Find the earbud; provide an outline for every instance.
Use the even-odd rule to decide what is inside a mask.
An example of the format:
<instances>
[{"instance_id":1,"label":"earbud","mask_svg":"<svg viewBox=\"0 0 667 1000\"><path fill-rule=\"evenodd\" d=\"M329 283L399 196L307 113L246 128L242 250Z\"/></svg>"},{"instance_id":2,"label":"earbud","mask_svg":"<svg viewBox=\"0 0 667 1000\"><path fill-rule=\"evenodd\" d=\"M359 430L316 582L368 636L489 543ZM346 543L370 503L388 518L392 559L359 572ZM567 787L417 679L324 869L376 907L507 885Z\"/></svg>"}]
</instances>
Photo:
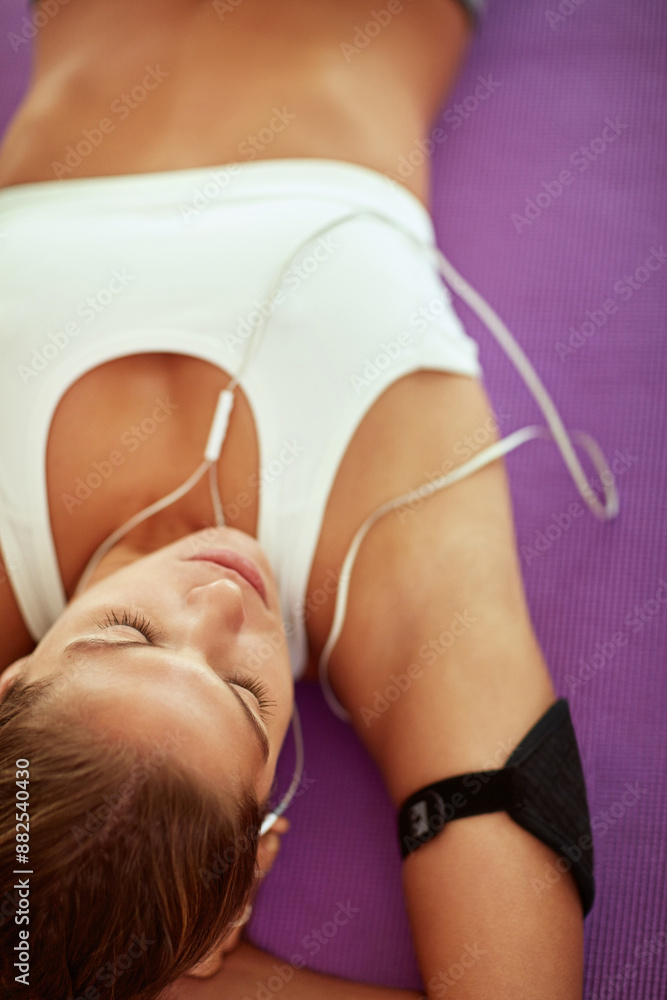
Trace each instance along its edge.
<instances>
[{"instance_id":1,"label":"earbud","mask_svg":"<svg viewBox=\"0 0 667 1000\"><path fill-rule=\"evenodd\" d=\"M260 837L270 830L276 821L279 817L279 814L275 812L270 812L265 818L260 828Z\"/></svg>"}]
</instances>

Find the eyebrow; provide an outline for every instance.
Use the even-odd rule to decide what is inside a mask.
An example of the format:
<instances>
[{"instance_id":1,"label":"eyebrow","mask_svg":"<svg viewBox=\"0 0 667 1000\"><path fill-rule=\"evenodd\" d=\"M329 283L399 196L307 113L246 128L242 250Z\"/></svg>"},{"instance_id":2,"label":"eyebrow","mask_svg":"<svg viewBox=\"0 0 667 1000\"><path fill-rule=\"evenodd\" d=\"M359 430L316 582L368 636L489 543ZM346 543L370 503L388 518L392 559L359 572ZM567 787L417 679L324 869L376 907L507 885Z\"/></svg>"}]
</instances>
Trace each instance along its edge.
<instances>
[{"instance_id":1,"label":"eyebrow","mask_svg":"<svg viewBox=\"0 0 667 1000\"><path fill-rule=\"evenodd\" d=\"M77 652L92 652L96 650L125 648L129 647L155 649L155 647L146 642L142 642L107 640L100 638L78 639L70 643L61 650L61 654ZM253 730L256 735L264 763L268 761L270 750L269 742L265 732L247 703L231 683L222 679L228 687L240 705Z\"/></svg>"}]
</instances>

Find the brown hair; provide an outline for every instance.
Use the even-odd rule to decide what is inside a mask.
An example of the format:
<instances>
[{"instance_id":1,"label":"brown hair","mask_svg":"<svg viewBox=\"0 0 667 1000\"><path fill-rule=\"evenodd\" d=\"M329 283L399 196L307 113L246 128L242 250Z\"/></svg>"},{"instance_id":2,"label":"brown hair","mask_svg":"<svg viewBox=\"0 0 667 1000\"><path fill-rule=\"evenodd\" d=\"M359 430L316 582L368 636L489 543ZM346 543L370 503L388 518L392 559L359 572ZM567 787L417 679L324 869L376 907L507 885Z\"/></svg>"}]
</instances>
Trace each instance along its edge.
<instances>
[{"instance_id":1,"label":"brown hair","mask_svg":"<svg viewBox=\"0 0 667 1000\"><path fill-rule=\"evenodd\" d=\"M31 684L15 681L0 708L0 984L5 1000L152 1000L202 958L240 915L253 887L261 811L252 790L237 804L204 784L165 743L160 747L98 735L85 725L75 706L59 697L57 684L45 679ZM17 761L29 760L29 865L29 924L15 921L27 904L19 902L17 868ZM29 987L15 980L20 928L29 930Z\"/></svg>"}]
</instances>

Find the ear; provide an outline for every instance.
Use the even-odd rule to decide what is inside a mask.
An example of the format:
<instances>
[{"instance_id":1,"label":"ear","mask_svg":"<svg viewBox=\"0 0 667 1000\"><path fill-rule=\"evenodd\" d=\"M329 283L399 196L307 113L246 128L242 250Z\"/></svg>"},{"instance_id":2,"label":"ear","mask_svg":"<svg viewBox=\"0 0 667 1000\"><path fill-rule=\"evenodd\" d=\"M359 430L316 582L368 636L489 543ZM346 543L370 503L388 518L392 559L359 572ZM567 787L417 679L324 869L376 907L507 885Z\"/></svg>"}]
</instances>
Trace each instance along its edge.
<instances>
[{"instance_id":1,"label":"ear","mask_svg":"<svg viewBox=\"0 0 667 1000\"><path fill-rule=\"evenodd\" d=\"M281 847L281 837L289 831L290 823L286 817L282 816L277 819L269 830L261 837L259 841L255 873L258 881L264 878L270 871Z\"/></svg>"},{"instance_id":2,"label":"ear","mask_svg":"<svg viewBox=\"0 0 667 1000\"><path fill-rule=\"evenodd\" d=\"M17 661L4 670L0 676L0 702L4 699L12 683L19 677L26 667L30 657L26 656Z\"/></svg>"}]
</instances>

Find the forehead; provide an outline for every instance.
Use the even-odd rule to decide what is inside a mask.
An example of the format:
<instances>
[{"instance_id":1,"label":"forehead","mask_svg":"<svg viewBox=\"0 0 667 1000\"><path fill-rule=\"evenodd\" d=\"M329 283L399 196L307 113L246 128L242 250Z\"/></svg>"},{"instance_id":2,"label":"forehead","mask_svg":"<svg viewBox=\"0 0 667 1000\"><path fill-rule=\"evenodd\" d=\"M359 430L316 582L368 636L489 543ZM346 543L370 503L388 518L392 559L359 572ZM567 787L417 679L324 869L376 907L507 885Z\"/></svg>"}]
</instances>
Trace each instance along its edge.
<instances>
[{"instance_id":1,"label":"forehead","mask_svg":"<svg viewBox=\"0 0 667 1000\"><path fill-rule=\"evenodd\" d=\"M199 772L204 779L218 789L224 788L236 796L252 785L260 760L260 749L235 698L218 678L196 664L185 673L179 660L172 664L147 646L145 655L132 655L134 650L112 650L99 656L84 651L64 656L61 671L53 672L53 663L43 665L39 679L52 680L52 695L63 700L75 717L98 733L106 733L112 738L134 738L151 748L163 747L167 753Z\"/></svg>"}]
</instances>

